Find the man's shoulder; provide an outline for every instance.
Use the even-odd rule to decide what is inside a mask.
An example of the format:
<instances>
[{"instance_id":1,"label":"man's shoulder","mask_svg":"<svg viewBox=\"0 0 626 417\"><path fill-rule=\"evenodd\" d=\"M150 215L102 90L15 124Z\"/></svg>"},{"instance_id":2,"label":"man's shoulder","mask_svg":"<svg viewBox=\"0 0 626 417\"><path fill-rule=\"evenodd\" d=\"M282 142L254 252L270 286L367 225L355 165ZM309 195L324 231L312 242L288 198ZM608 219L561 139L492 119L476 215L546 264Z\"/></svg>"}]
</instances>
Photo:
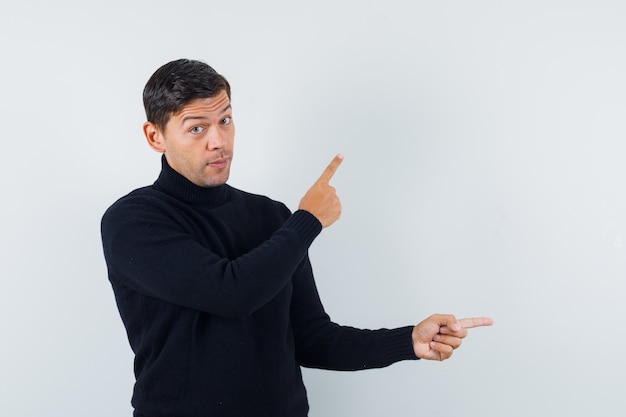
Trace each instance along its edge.
<instances>
[{"instance_id":1,"label":"man's shoulder","mask_svg":"<svg viewBox=\"0 0 626 417\"><path fill-rule=\"evenodd\" d=\"M119 206L123 206L143 201L149 201L156 198L161 198L157 195L160 194L151 186L145 186L133 190L119 198L108 208L110 209Z\"/></svg>"},{"instance_id":2,"label":"man's shoulder","mask_svg":"<svg viewBox=\"0 0 626 417\"><path fill-rule=\"evenodd\" d=\"M127 216L146 209L155 208L162 204L161 202L163 198L152 186L145 186L133 190L114 201L106 210L103 215L103 221L108 218L116 218L120 216Z\"/></svg>"}]
</instances>

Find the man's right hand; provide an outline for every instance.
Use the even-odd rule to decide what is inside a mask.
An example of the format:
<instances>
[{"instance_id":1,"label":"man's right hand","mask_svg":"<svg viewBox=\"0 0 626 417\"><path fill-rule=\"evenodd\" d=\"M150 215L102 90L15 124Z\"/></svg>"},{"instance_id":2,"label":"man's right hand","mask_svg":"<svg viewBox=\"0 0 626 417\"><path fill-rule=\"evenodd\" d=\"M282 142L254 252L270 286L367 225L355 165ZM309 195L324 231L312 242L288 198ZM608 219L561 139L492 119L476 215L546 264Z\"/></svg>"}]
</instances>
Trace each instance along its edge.
<instances>
[{"instance_id":1,"label":"man's right hand","mask_svg":"<svg viewBox=\"0 0 626 417\"><path fill-rule=\"evenodd\" d=\"M329 226L339 219L341 212L341 203L336 193L336 189L328 184L344 158L342 154L337 154L319 178L307 192L300 201L299 209L307 211L317 218L324 228Z\"/></svg>"}]
</instances>

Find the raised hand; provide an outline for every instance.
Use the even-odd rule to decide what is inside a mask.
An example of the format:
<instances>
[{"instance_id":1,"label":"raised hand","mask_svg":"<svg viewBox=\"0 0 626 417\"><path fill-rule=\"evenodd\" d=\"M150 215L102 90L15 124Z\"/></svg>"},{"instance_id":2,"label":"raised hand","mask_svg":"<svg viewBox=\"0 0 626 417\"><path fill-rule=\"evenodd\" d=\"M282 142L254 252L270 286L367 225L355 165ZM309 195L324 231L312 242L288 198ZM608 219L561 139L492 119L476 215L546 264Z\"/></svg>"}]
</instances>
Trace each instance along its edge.
<instances>
[{"instance_id":1,"label":"raised hand","mask_svg":"<svg viewBox=\"0 0 626 417\"><path fill-rule=\"evenodd\" d=\"M299 209L308 211L318 219L324 228L329 226L335 222L340 216L341 212L341 203L336 193L336 189L328 184L343 160L343 155L338 153L325 169L319 178L301 199Z\"/></svg>"},{"instance_id":2,"label":"raised hand","mask_svg":"<svg viewBox=\"0 0 626 417\"><path fill-rule=\"evenodd\" d=\"M412 335L414 351L417 357L424 359L437 360L442 361L451 357L453 351L461 345L462 340L468 333L466 329L483 326L492 326L493 320L487 317L475 318L466 318L457 320L453 315L447 315L435 314L424 320L414 327Z\"/></svg>"}]
</instances>

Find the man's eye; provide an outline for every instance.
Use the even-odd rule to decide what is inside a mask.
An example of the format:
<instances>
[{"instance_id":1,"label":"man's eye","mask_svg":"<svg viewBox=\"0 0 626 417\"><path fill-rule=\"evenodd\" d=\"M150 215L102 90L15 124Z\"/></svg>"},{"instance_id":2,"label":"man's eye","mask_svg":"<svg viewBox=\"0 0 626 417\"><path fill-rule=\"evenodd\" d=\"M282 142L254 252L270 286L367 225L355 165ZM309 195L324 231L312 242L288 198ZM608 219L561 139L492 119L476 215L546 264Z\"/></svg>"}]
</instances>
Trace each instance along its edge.
<instances>
[{"instance_id":1,"label":"man's eye","mask_svg":"<svg viewBox=\"0 0 626 417\"><path fill-rule=\"evenodd\" d=\"M203 131L203 127L199 126L195 126L190 129L190 132L196 134L201 133Z\"/></svg>"},{"instance_id":2,"label":"man's eye","mask_svg":"<svg viewBox=\"0 0 626 417\"><path fill-rule=\"evenodd\" d=\"M231 117L226 117L222 119L222 124L225 125L229 125L231 122Z\"/></svg>"}]
</instances>

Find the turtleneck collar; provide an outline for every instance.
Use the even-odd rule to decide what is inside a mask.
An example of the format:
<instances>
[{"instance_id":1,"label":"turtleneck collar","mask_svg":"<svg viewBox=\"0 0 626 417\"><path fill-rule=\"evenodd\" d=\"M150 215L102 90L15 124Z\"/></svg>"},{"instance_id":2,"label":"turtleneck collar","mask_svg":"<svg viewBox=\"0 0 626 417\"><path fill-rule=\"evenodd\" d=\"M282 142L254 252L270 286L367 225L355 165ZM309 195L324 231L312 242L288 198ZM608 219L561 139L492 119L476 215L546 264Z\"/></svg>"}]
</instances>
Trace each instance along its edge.
<instances>
[{"instance_id":1,"label":"turtleneck collar","mask_svg":"<svg viewBox=\"0 0 626 417\"><path fill-rule=\"evenodd\" d=\"M161 159L162 165L162 171L153 186L156 189L170 195L187 203L194 204L216 206L220 205L227 201L229 194L230 187L226 184L213 187L201 187L191 182L168 165L164 154Z\"/></svg>"}]
</instances>

